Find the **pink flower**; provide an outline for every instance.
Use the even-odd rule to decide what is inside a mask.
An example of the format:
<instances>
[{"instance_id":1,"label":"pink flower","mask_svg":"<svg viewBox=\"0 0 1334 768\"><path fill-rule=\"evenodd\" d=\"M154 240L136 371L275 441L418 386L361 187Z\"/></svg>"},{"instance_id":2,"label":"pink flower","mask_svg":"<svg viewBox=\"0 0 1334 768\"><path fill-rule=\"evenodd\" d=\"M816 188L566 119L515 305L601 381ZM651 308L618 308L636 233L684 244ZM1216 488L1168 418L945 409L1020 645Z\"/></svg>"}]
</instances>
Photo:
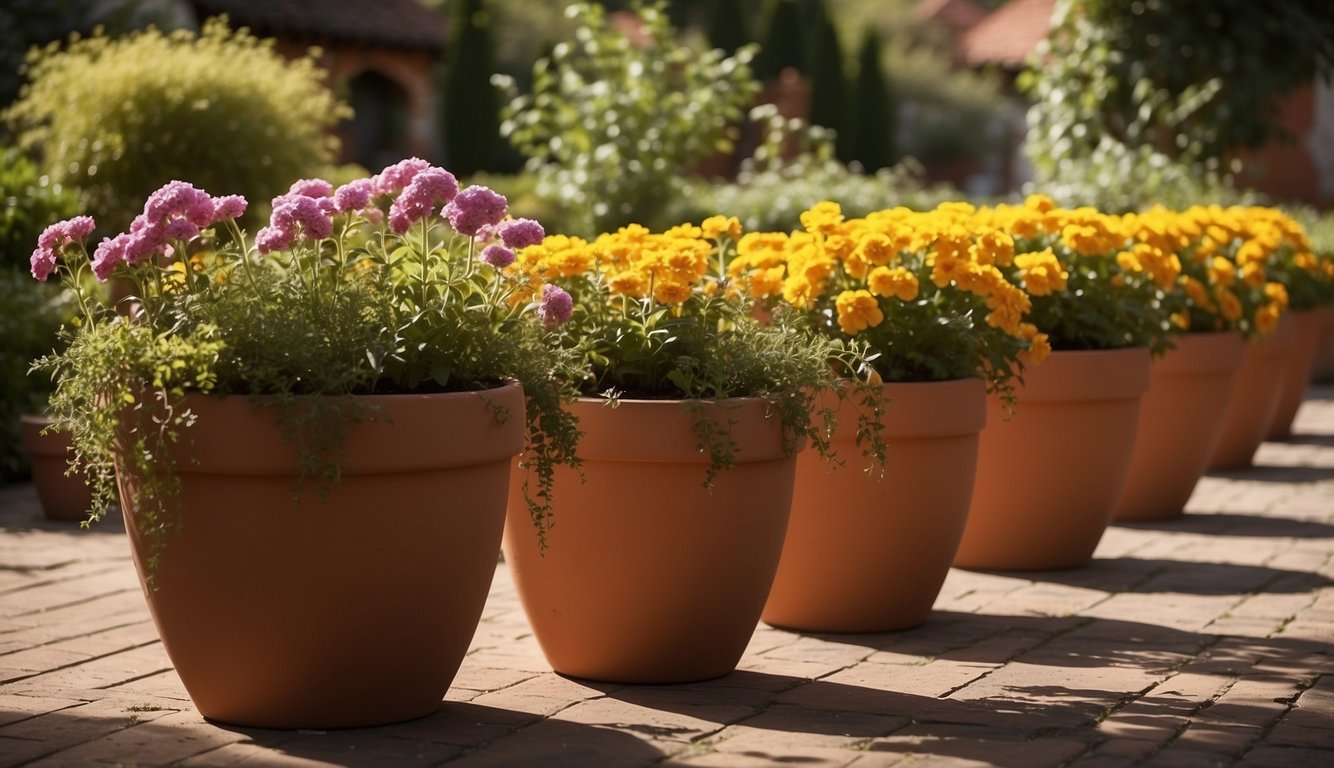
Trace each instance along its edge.
<instances>
[{"instance_id":1,"label":"pink flower","mask_svg":"<svg viewBox=\"0 0 1334 768\"><path fill-rule=\"evenodd\" d=\"M238 218L243 215L248 206L248 201L241 195L229 195L212 199L213 211L212 221L214 222Z\"/></svg>"},{"instance_id":2,"label":"pink flower","mask_svg":"<svg viewBox=\"0 0 1334 768\"><path fill-rule=\"evenodd\" d=\"M175 240L188 241L198 236L201 229L191 221L183 218L174 218L169 220L163 229L163 235L168 240Z\"/></svg>"},{"instance_id":3,"label":"pink flower","mask_svg":"<svg viewBox=\"0 0 1334 768\"><path fill-rule=\"evenodd\" d=\"M161 222L170 217L183 216L193 222L196 226L203 227L212 223L214 212L213 200L207 193L186 182L180 181L171 181L153 193L146 202L142 215L150 222Z\"/></svg>"},{"instance_id":4,"label":"pink flower","mask_svg":"<svg viewBox=\"0 0 1334 768\"><path fill-rule=\"evenodd\" d=\"M540 244L545 236L544 228L536 221L524 218L504 222L499 225L498 232L502 241L508 248L517 249Z\"/></svg>"},{"instance_id":5,"label":"pink flower","mask_svg":"<svg viewBox=\"0 0 1334 768\"><path fill-rule=\"evenodd\" d=\"M466 236L473 237L486 226L496 226L503 220L508 210L506 198L487 187L480 185L475 185L463 190L444 208L442 214L447 217L455 231Z\"/></svg>"},{"instance_id":6,"label":"pink flower","mask_svg":"<svg viewBox=\"0 0 1334 768\"><path fill-rule=\"evenodd\" d=\"M286 230L272 226L267 226L259 230L256 235L256 245L260 253L268 253L283 250L289 247L295 239L295 230Z\"/></svg>"},{"instance_id":7,"label":"pink flower","mask_svg":"<svg viewBox=\"0 0 1334 768\"><path fill-rule=\"evenodd\" d=\"M371 179L357 179L341 186L334 192L333 197L336 210L341 213L363 209L369 204L374 188Z\"/></svg>"},{"instance_id":8,"label":"pink flower","mask_svg":"<svg viewBox=\"0 0 1334 768\"><path fill-rule=\"evenodd\" d=\"M66 245L86 239L95 230L95 222L90 216L78 216L70 219L56 222L46 227L38 237L38 247L54 251Z\"/></svg>"},{"instance_id":9,"label":"pink flower","mask_svg":"<svg viewBox=\"0 0 1334 768\"><path fill-rule=\"evenodd\" d=\"M38 246L31 255L30 259L31 273L36 280L45 282L55 270L57 262L57 254L53 249Z\"/></svg>"},{"instance_id":10,"label":"pink flower","mask_svg":"<svg viewBox=\"0 0 1334 768\"><path fill-rule=\"evenodd\" d=\"M325 198L333 195L333 185L327 180L315 178L316 179L302 179L292 183L287 194L315 198Z\"/></svg>"},{"instance_id":11,"label":"pink flower","mask_svg":"<svg viewBox=\"0 0 1334 768\"><path fill-rule=\"evenodd\" d=\"M390 207L390 228L398 234L402 234L408 230L412 224L428 216L438 203L450 203L458 193L458 183L453 174L437 167L429 167L419 171Z\"/></svg>"},{"instance_id":12,"label":"pink flower","mask_svg":"<svg viewBox=\"0 0 1334 768\"><path fill-rule=\"evenodd\" d=\"M323 239L332 236L333 224L328 213L324 211L317 200L306 196L290 194L274 198L270 226L286 233L294 233L297 227L304 236L314 239Z\"/></svg>"},{"instance_id":13,"label":"pink flower","mask_svg":"<svg viewBox=\"0 0 1334 768\"><path fill-rule=\"evenodd\" d=\"M557 286L547 283L543 288L541 301L537 309L537 315L545 327L550 328L560 325L568 321L573 316L573 301L571 295Z\"/></svg>"},{"instance_id":14,"label":"pink flower","mask_svg":"<svg viewBox=\"0 0 1334 768\"><path fill-rule=\"evenodd\" d=\"M131 236L129 233L122 233L113 238L104 238L95 251L92 261L92 269L97 279L104 282L110 278L119 264L125 261L126 246Z\"/></svg>"},{"instance_id":15,"label":"pink flower","mask_svg":"<svg viewBox=\"0 0 1334 768\"><path fill-rule=\"evenodd\" d=\"M514 263L516 259L515 253L510 249L500 245L490 245L483 250L480 259L498 270L503 269Z\"/></svg>"},{"instance_id":16,"label":"pink flower","mask_svg":"<svg viewBox=\"0 0 1334 768\"><path fill-rule=\"evenodd\" d=\"M413 157L401 161L384 169L372 179L375 194L380 195L394 194L401 190L408 185L416 174L431 166L428 162L422 159Z\"/></svg>"}]
</instances>

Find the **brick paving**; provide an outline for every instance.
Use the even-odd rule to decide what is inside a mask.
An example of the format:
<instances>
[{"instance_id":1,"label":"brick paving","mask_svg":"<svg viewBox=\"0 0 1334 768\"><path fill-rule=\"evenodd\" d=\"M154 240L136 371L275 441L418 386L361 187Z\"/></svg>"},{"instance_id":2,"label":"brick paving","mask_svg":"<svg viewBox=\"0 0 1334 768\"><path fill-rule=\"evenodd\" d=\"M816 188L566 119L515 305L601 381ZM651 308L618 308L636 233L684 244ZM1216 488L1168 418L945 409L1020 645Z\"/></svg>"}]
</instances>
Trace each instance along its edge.
<instances>
[{"instance_id":1,"label":"brick paving","mask_svg":"<svg viewBox=\"0 0 1334 768\"><path fill-rule=\"evenodd\" d=\"M1310 388L1291 440L1263 445L1252 469L1204 477L1179 521L1112 526L1086 568L1038 574L951 572L929 622L912 630L872 635L806 635L759 626L737 672L715 681L687 685L627 686L588 683L556 676L546 665L501 562L480 628L453 686L437 714L413 722L347 731L269 731L208 723L193 709L158 641L134 575L123 531L108 523L90 530L42 520L30 485L0 486L0 766L507 766L1000 766L1008 768L1156 766L1308 766L1334 763L1334 384Z\"/></svg>"}]
</instances>

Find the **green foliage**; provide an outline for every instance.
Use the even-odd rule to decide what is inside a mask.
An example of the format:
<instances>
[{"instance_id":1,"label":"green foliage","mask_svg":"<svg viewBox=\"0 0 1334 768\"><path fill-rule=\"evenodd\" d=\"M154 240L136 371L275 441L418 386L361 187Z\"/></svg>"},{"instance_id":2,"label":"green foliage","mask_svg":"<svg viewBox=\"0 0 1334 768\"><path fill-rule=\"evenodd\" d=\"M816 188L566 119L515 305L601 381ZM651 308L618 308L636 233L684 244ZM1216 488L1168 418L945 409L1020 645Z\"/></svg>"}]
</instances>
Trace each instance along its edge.
<instances>
[{"instance_id":1,"label":"green foliage","mask_svg":"<svg viewBox=\"0 0 1334 768\"><path fill-rule=\"evenodd\" d=\"M331 94L313 57L289 62L274 50L272 41L261 41L243 31L229 32L225 19L209 19L199 36L184 30L165 34L153 28L112 40L103 35L73 39L64 47L52 45L29 60L30 85L6 114L26 148L40 150L55 182L78 189L89 211L110 228L124 228L137 212L137 203L168 180L189 178L207 187L232 190L255 200L266 200L284 191L291 179L313 176L331 159L336 143L330 130L350 113Z\"/></svg>"},{"instance_id":2,"label":"green foliage","mask_svg":"<svg viewBox=\"0 0 1334 768\"><path fill-rule=\"evenodd\" d=\"M881 47L879 34L869 28L864 32L859 58L858 73L854 88L854 118L850 128L850 160L860 163L863 168L874 171L891 165L895 157L892 106L880 59Z\"/></svg>"},{"instance_id":3,"label":"green foliage","mask_svg":"<svg viewBox=\"0 0 1334 768\"><path fill-rule=\"evenodd\" d=\"M46 226L75 214L78 202L68 189L52 181L33 161L15 148L6 147L0 150L0 269L28 271L30 253L36 247L38 237Z\"/></svg>"},{"instance_id":4,"label":"green foliage","mask_svg":"<svg viewBox=\"0 0 1334 768\"><path fill-rule=\"evenodd\" d=\"M571 232L586 234L613 229L631 221L660 222L666 206L678 192L681 178L692 165L714 153L732 149L734 127L759 89L748 68L752 52L748 47L727 58L718 50L699 52L679 44L660 2L637 7L642 21L643 42L634 42L608 26L601 5L575 4L568 11L578 24L574 43L557 44L550 59L539 60L534 67L532 93L519 95L512 79L500 78L512 97L503 114L502 132L529 160L529 168L540 176L539 193L571 212Z\"/></svg>"},{"instance_id":5,"label":"green foliage","mask_svg":"<svg viewBox=\"0 0 1334 768\"><path fill-rule=\"evenodd\" d=\"M483 0L455 0L451 25L450 62L446 71L443 102L444 154L446 163L459 175L469 175L494 167L499 154L500 99L497 91L490 81L494 68L492 57L492 18Z\"/></svg>"},{"instance_id":6,"label":"green foliage","mask_svg":"<svg viewBox=\"0 0 1334 768\"><path fill-rule=\"evenodd\" d=\"M410 158L369 179L351 181L329 200L332 185L313 179L274 203L274 219L251 243L224 205L230 202L178 181L149 198L133 232L158 232L162 238L133 239L119 258L105 243L90 260L82 239L63 246L53 255L56 270L74 288L88 272L127 283L136 299L133 318L106 302L88 301L68 350L45 358L41 366L57 380L51 404L57 426L73 435L76 463L92 477L97 510L115 498L114 461L128 462L137 482L132 486L155 557L174 531L172 467L160 460L194 420L182 399L190 392L274 397L278 419L296 446L303 477L323 489L338 478L342 441L352 421L375 417L346 395L478 391L515 379L524 385L529 458L548 481L554 463L576 463L577 426L561 405L572 394L573 359L550 342L541 304L528 301L521 285L478 257L480 248L494 240L506 213L504 200L476 187L458 193L452 174ZM471 221L466 235L432 213L443 200L464 200L457 214ZM541 521L548 485L528 500ZM472 230L484 224L492 234L474 238Z\"/></svg>"},{"instance_id":7,"label":"green foliage","mask_svg":"<svg viewBox=\"0 0 1334 768\"><path fill-rule=\"evenodd\" d=\"M1227 157L1236 148L1254 147L1280 135L1275 99L1294 87L1334 68L1334 17L1323 0L1299 0L1267 7L1261 17L1247 0L1162 0L1130 6L1113 0L1061 0L1054 13L1052 30L1019 83L1032 100L1026 151L1035 168L1037 186L1058 199L1096 204L1105 210L1130 210L1156 202L1178 207L1199 201L1239 202L1230 191L1230 175L1240 168Z\"/></svg>"},{"instance_id":8,"label":"green foliage","mask_svg":"<svg viewBox=\"0 0 1334 768\"><path fill-rule=\"evenodd\" d=\"M767 0L764 11L760 37L761 47L754 64L756 76L762 80L776 80L784 68L790 68L806 71L807 59L801 16L795 0Z\"/></svg>"},{"instance_id":9,"label":"green foliage","mask_svg":"<svg viewBox=\"0 0 1334 768\"><path fill-rule=\"evenodd\" d=\"M33 361L55 351L60 327L75 315L73 297L59 286L38 284L18 270L3 268L0 272L0 481L13 480L27 475L27 460L19 442L18 423L20 415L44 412L52 387L50 378L39 373L28 374Z\"/></svg>"},{"instance_id":10,"label":"green foliage","mask_svg":"<svg viewBox=\"0 0 1334 768\"><path fill-rule=\"evenodd\" d=\"M959 192L947 186L927 187L921 181L920 167L909 161L869 174L838 161L829 133L780 116L772 105L762 105L752 110L751 119L761 127L763 140L752 155L743 161L736 180L725 184L693 179L673 209L677 220L698 220L715 211L725 211L739 219L748 231L785 231L793 227L801 213L822 200L837 202L849 216L861 216L888 206L903 206L919 210L929 209L943 201L959 199ZM783 154L782 147L795 142L798 150L790 156Z\"/></svg>"}]
</instances>

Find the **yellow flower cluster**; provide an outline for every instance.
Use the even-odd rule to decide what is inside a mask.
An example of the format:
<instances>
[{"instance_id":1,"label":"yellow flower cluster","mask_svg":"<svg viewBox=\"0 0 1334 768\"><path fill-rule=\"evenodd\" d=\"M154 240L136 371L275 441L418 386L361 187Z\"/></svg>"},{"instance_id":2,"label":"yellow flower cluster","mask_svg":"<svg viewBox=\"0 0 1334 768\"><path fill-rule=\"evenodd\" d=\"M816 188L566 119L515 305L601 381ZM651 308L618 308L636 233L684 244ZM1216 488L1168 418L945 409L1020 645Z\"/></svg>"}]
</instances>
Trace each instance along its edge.
<instances>
[{"instance_id":1,"label":"yellow flower cluster","mask_svg":"<svg viewBox=\"0 0 1334 768\"><path fill-rule=\"evenodd\" d=\"M649 298L676 311L694 294L714 295L719 287L711 268L725 243L741 239L741 224L736 217L712 216L698 225L682 224L662 232L653 232L639 224L630 224L610 233L604 233L589 241L582 238L558 234L546 236L542 243L522 249L507 273L527 281L527 297L535 296L543 283L565 277L596 275L605 283L606 297Z\"/></svg>"}]
</instances>

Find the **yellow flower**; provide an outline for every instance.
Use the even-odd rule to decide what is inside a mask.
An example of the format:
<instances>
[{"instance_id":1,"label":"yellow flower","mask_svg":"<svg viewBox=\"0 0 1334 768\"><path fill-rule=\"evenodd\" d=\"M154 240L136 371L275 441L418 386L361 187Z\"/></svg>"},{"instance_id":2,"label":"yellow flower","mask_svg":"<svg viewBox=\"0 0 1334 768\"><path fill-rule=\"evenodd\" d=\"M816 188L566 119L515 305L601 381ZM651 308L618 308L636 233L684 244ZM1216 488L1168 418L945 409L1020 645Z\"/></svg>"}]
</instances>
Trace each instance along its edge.
<instances>
[{"instance_id":1,"label":"yellow flower","mask_svg":"<svg viewBox=\"0 0 1334 768\"><path fill-rule=\"evenodd\" d=\"M888 297L895 296L906 302L915 300L919 293L919 283L917 278L913 273L902 267L891 268L880 266L872 270L867 281L870 292L878 296Z\"/></svg>"},{"instance_id":2,"label":"yellow flower","mask_svg":"<svg viewBox=\"0 0 1334 768\"><path fill-rule=\"evenodd\" d=\"M684 303L692 294L692 289L690 284L678 281L668 280L658 280L654 286L654 299L662 304L677 305Z\"/></svg>"},{"instance_id":3,"label":"yellow flower","mask_svg":"<svg viewBox=\"0 0 1334 768\"><path fill-rule=\"evenodd\" d=\"M987 307L992 310L985 319L989 325L1000 328L1013 335L1018 334L1023 317L1032 309L1031 301L1028 294L1012 286L997 291L987 298Z\"/></svg>"},{"instance_id":4,"label":"yellow flower","mask_svg":"<svg viewBox=\"0 0 1334 768\"><path fill-rule=\"evenodd\" d=\"M1270 301L1281 309L1289 307L1289 295L1285 285L1277 282L1269 282L1264 285L1264 291L1265 295Z\"/></svg>"},{"instance_id":5,"label":"yellow flower","mask_svg":"<svg viewBox=\"0 0 1334 768\"><path fill-rule=\"evenodd\" d=\"M1219 314L1229 322L1236 322L1242 316L1242 306L1238 297L1226 287L1218 286L1214 292L1214 298L1219 308Z\"/></svg>"},{"instance_id":6,"label":"yellow flower","mask_svg":"<svg viewBox=\"0 0 1334 768\"><path fill-rule=\"evenodd\" d=\"M712 240L722 239L723 235L735 241L740 236L742 228L739 220L736 216L728 217L719 214L705 219L701 224L701 229L705 238Z\"/></svg>"},{"instance_id":7,"label":"yellow flower","mask_svg":"<svg viewBox=\"0 0 1334 768\"><path fill-rule=\"evenodd\" d=\"M608 286L612 295L622 295L634 298L644 298L648 289L648 280L642 273L631 271L624 271L611 275L608 279Z\"/></svg>"},{"instance_id":8,"label":"yellow flower","mask_svg":"<svg viewBox=\"0 0 1334 768\"><path fill-rule=\"evenodd\" d=\"M1283 310L1281 306L1273 302L1264 305L1257 309L1254 316L1254 324L1256 331L1262 335L1267 335L1273 332L1277 326Z\"/></svg>"},{"instance_id":9,"label":"yellow flower","mask_svg":"<svg viewBox=\"0 0 1334 768\"><path fill-rule=\"evenodd\" d=\"M878 266L884 265L896 258L898 251L892 239L884 233L874 232L863 237L858 243L854 254L867 263Z\"/></svg>"},{"instance_id":10,"label":"yellow flower","mask_svg":"<svg viewBox=\"0 0 1334 768\"><path fill-rule=\"evenodd\" d=\"M1013 264L1023 270L1023 280L1028 293L1033 296L1043 296L1066 289L1068 273L1049 247L1042 251L1020 254L1015 257Z\"/></svg>"},{"instance_id":11,"label":"yellow flower","mask_svg":"<svg viewBox=\"0 0 1334 768\"><path fill-rule=\"evenodd\" d=\"M823 201L816 204L800 215L800 222L806 231L813 234L831 235L837 232L844 219L841 207L837 202Z\"/></svg>"},{"instance_id":12,"label":"yellow flower","mask_svg":"<svg viewBox=\"0 0 1334 768\"><path fill-rule=\"evenodd\" d=\"M1048 334L1039 332L1036 326L1030 323L1020 323L1018 336L1028 341L1029 345L1027 352L1028 362L1034 365L1038 365L1048 358L1051 352L1050 340Z\"/></svg>"},{"instance_id":13,"label":"yellow flower","mask_svg":"<svg viewBox=\"0 0 1334 768\"><path fill-rule=\"evenodd\" d=\"M836 304L839 324L844 333L854 335L864 329L877 326L885 319L875 297L865 290L854 291L845 291L837 297Z\"/></svg>"},{"instance_id":14,"label":"yellow flower","mask_svg":"<svg viewBox=\"0 0 1334 768\"><path fill-rule=\"evenodd\" d=\"M779 294L783 291L783 282L786 269L781 265L778 266L756 270L745 277L747 292L754 298L763 298Z\"/></svg>"}]
</instances>

